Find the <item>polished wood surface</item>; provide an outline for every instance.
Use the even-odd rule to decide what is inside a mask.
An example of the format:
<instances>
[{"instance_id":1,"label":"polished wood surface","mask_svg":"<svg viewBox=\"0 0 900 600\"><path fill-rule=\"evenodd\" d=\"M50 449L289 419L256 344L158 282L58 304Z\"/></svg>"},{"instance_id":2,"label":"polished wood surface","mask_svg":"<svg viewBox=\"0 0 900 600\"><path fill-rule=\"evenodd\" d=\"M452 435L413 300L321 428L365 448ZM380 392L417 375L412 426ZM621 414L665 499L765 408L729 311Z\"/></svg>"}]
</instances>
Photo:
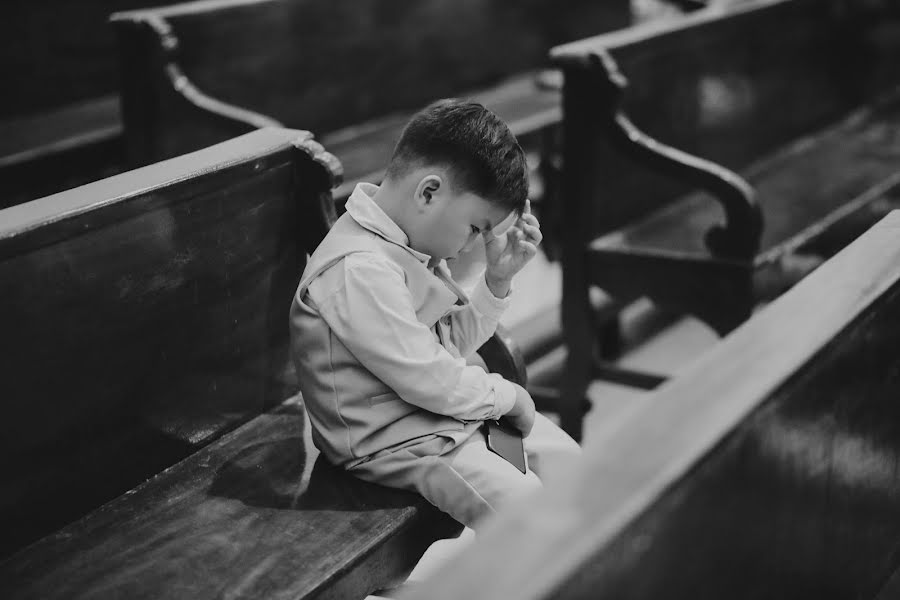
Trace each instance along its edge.
<instances>
[{"instance_id":1,"label":"polished wood surface","mask_svg":"<svg viewBox=\"0 0 900 600\"><path fill-rule=\"evenodd\" d=\"M857 8L840 13L840 2L809 0L753 0L723 10L703 10L677 21L656 22L559 46L552 51L553 62L565 69L567 77L589 67L584 58L593 53L609 53L628 82L624 97L624 111L639 128L658 141L734 169L743 169L776 149L833 122L898 81L896 21L884 14L867 15ZM605 200L577 210L593 218L597 230L611 230L666 203L690 189L639 165L603 145L601 103L590 97L566 107L583 128L593 128L594 143L581 148L591 163L602 166L582 175L594 196Z\"/></svg>"},{"instance_id":2,"label":"polished wood surface","mask_svg":"<svg viewBox=\"0 0 900 600\"><path fill-rule=\"evenodd\" d=\"M4 208L88 183L120 172L123 168L124 147L118 97L107 96L31 116L0 121L0 208Z\"/></svg>"},{"instance_id":3,"label":"polished wood surface","mask_svg":"<svg viewBox=\"0 0 900 600\"><path fill-rule=\"evenodd\" d=\"M303 405L296 400L256 419L87 517L44 539L0 564L0 596L8 599L183 598L359 598L392 582L391 578L410 569L432 540L458 532L460 527L416 495L364 482L329 465L312 444Z\"/></svg>"},{"instance_id":4,"label":"polished wood surface","mask_svg":"<svg viewBox=\"0 0 900 600\"><path fill-rule=\"evenodd\" d=\"M680 376L668 382L616 429L609 429L585 448L585 458L549 487L498 518L479 535L475 545L429 581L415 598L873 598L898 564L896 545L900 530L900 417L896 400L900 392L900 211L896 211L717 345Z\"/></svg>"},{"instance_id":5,"label":"polished wood surface","mask_svg":"<svg viewBox=\"0 0 900 600\"><path fill-rule=\"evenodd\" d=\"M146 0L84 0L76 3L63 0L8 0L3 3L0 25L0 81L4 82L0 103L0 209L111 176L125 169L122 124L118 103L119 86L114 34L106 21L112 11L138 8ZM171 4L175 0L161 0L156 4Z\"/></svg>"},{"instance_id":6,"label":"polished wood surface","mask_svg":"<svg viewBox=\"0 0 900 600\"><path fill-rule=\"evenodd\" d=\"M288 377L287 329L285 318L307 254L320 240L335 215L329 190L339 178L339 164L303 131L265 130L194 154L0 211L0 323L6 352L0 366L4 415L0 437L5 486L1 501L4 553L77 517L291 395L295 385Z\"/></svg>"},{"instance_id":7,"label":"polished wood surface","mask_svg":"<svg viewBox=\"0 0 900 600\"><path fill-rule=\"evenodd\" d=\"M128 148L135 165L170 156L273 122L313 130L345 165L348 186L360 180L379 180L403 125L411 113L432 100L448 96L473 95L511 122L518 135L532 134L559 120L559 90L534 83L535 70L545 67L547 50L554 44L627 25L632 15L628 1L511 4L489 0L462 4L436 1L390 2L371 0L345 5L320 0L299 3L280 0L189 2L167 9L124 12L111 17L119 34L123 81L123 109ZM335 194L346 198L346 186Z\"/></svg>"},{"instance_id":8,"label":"polished wood surface","mask_svg":"<svg viewBox=\"0 0 900 600\"><path fill-rule=\"evenodd\" d=\"M6 0L3 4L4 17L0 22L0 78L4 83L4 92L0 97L0 121L17 116L34 115L116 94L118 88L114 33L105 22L112 11L136 9L147 4L146 0L82 0L76 3L59 0L36 2L29 0ZM155 5L173 4L176 0L154 0Z\"/></svg>"},{"instance_id":9,"label":"polished wood surface","mask_svg":"<svg viewBox=\"0 0 900 600\"><path fill-rule=\"evenodd\" d=\"M608 339L615 341L614 323L599 334L586 295L593 284L625 303L645 296L666 309L698 317L723 335L748 318L759 301L774 298L884 215L896 202L898 103L900 22L886 6L807 0L752 0L729 7L704 9L682 19L652 23L559 46L551 52L554 64L564 70L562 190L566 235L563 239L563 323L568 351L567 378L560 391L563 426L577 437L580 433L585 391L595 369L595 355L610 355ZM817 253L820 258L794 259L797 250Z\"/></svg>"}]
</instances>

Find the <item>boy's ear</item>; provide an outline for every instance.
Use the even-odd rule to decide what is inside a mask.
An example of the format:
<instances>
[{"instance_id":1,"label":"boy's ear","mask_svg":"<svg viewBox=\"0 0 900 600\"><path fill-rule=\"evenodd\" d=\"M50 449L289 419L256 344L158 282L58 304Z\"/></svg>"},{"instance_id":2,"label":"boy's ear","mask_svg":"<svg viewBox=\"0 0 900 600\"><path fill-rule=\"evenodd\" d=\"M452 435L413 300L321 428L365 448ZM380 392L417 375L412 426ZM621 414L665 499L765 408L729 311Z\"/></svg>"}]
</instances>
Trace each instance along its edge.
<instances>
[{"instance_id":1,"label":"boy's ear","mask_svg":"<svg viewBox=\"0 0 900 600\"><path fill-rule=\"evenodd\" d=\"M433 174L429 174L422 178L416 187L415 196L416 203L419 208L423 209L433 203L437 194L441 189L443 182L440 176Z\"/></svg>"}]
</instances>

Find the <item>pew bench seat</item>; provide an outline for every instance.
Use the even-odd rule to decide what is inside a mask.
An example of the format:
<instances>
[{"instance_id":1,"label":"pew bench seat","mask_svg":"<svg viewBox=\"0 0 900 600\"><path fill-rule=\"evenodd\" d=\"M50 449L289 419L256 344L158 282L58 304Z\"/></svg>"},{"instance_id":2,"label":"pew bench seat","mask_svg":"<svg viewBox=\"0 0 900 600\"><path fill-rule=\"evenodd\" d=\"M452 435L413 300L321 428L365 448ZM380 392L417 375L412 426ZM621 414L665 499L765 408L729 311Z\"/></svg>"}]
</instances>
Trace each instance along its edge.
<instances>
[{"instance_id":1,"label":"pew bench seat","mask_svg":"<svg viewBox=\"0 0 900 600\"><path fill-rule=\"evenodd\" d=\"M363 482L329 465L313 446L302 402L295 397L276 409L258 417L78 521L41 540L0 564L0 596L7 598L188 598L358 598L394 583L397 573L408 572L433 540L458 534L462 527L417 495Z\"/></svg>"}]
</instances>

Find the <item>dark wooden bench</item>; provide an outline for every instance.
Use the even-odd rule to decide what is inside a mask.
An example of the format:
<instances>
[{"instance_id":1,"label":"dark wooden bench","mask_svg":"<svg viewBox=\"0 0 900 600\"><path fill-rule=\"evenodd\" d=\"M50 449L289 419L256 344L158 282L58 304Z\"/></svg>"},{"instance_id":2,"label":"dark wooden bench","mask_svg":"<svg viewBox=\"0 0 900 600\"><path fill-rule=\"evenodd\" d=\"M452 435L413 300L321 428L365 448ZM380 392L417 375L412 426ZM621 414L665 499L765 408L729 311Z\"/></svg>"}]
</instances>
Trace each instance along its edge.
<instances>
[{"instance_id":1,"label":"dark wooden bench","mask_svg":"<svg viewBox=\"0 0 900 600\"><path fill-rule=\"evenodd\" d=\"M3 5L4 17L0 21L0 79L4 84L0 100L0 209L110 176L125 168L121 118L119 110L117 66L114 35L107 22L110 11L140 7L146 0L83 0L77 3L60 0L33 2L29 0L7 0ZM157 0L158 4L172 3L176 0Z\"/></svg>"},{"instance_id":2,"label":"dark wooden bench","mask_svg":"<svg viewBox=\"0 0 900 600\"><path fill-rule=\"evenodd\" d=\"M461 527L416 495L364 483L328 465L314 448L288 355L288 310L306 258L335 218L331 189L339 179L339 164L304 132L267 128L210 148L0 212L0 328L6 350L0 369L4 416L0 437L4 481L0 512L4 561L0 563L1 598L362 597L403 577L433 540L458 533ZM524 384L524 363L499 333L480 350L491 369Z\"/></svg>"},{"instance_id":3,"label":"dark wooden bench","mask_svg":"<svg viewBox=\"0 0 900 600\"><path fill-rule=\"evenodd\" d=\"M110 95L68 105L23 117L0 119L0 208L5 208L114 174L122 169L124 148L117 95Z\"/></svg>"},{"instance_id":4,"label":"dark wooden bench","mask_svg":"<svg viewBox=\"0 0 900 600\"><path fill-rule=\"evenodd\" d=\"M2 428L4 479L2 540L4 551L62 525L102 502L113 498L216 437L290 396L288 388L276 386L287 358L278 310L287 306L304 256L322 236L334 211L326 197L332 181L325 165L314 168L308 133L269 131L220 147L0 211L0 305L5 353L0 369L5 411Z\"/></svg>"},{"instance_id":5,"label":"dark wooden bench","mask_svg":"<svg viewBox=\"0 0 900 600\"><path fill-rule=\"evenodd\" d=\"M553 63L565 72L562 191L565 223L563 324L569 355L561 403L565 428L577 436L585 406L583 393L594 370L603 375L604 360L615 356L616 333L604 314L593 315L588 298L591 286L597 286L623 304L644 296L671 313L696 315L723 335L748 318L758 302L772 299L883 215L892 203L885 199L900 178L900 96L896 87L900 81L900 16L890 3L849 3L832 0L753 0L726 9L704 9L679 20L653 23L556 47L551 52ZM666 374L645 374L630 380L649 389L657 385Z\"/></svg>"},{"instance_id":6,"label":"dark wooden bench","mask_svg":"<svg viewBox=\"0 0 900 600\"><path fill-rule=\"evenodd\" d=\"M378 182L402 127L413 111L440 97L471 95L499 113L532 149L540 145L540 136L560 120L559 92L553 80L544 85L534 79L546 61L546 53L553 44L625 26L630 23L630 5L626 1L558 3L540 1L518 6L493 0L465 4L440 2L398 4L376 0L346 6L324 0L301 2L278 0L218 1L193 2L166 8L117 13L110 18L119 35L123 80L122 96L127 148L133 164L142 164L193 150L263 125L301 125L314 132L345 166L345 182L334 194L342 201L360 179Z\"/></svg>"},{"instance_id":7,"label":"dark wooden bench","mask_svg":"<svg viewBox=\"0 0 900 600\"><path fill-rule=\"evenodd\" d=\"M511 598L612 599L897 598L900 558L900 365L900 211L894 212L702 356L690 369L669 382L586 448L584 459L552 487L502 515L481 534L474 545L408 598L449 599Z\"/></svg>"},{"instance_id":8,"label":"dark wooden bench","mask_svg":"<svg viewBox=\"0 0 900 600\"><path fill-rule=\"evenodd\" d=\"M105 177L127 168L118 95L117 60L113 29L106 25L110 12L133 10L147 4L147 0L85 0L76 4L60 0L37 3L26 0L9 0L4 7L10 17L0 22L0 80L10 82L0 100L0 209ZM598 10L608 11L605 16L586 2L558 7L548 5L537 15L525 17L525 26L534 27L536 23L545 28L548 45L628 24L630 17L627 2L618 0L615 8L608 2ZM153 6L177 4L179 0L154 0ZM690 10L697 3L671 0L675 4ZM583 18L587 11L597 12L597 17ZM329 72L325 78L332 82L337 74Z\"/></svg>"}]
</instances>

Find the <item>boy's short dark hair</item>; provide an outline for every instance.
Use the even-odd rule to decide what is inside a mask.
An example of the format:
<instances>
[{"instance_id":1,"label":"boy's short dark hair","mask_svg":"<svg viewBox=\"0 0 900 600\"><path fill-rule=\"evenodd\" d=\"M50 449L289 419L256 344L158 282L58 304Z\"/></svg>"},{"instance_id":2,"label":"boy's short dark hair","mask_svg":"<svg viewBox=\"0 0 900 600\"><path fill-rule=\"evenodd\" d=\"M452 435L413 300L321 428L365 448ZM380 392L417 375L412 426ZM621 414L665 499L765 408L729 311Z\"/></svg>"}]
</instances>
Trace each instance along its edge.
<instances>
[{"instance_id":1,"label":"boy's short dark hair","mask_svg":"<svg viewBox=\"0 0 900 600\"><path fill-rule=\"evenodd\" d=\"M479 103L454 99L444 99L431 104L414 115L405 127L394 151L387 173L390 178L400 178L412 168L421 164L442 166L451 172L455 184L467 191L519 213L523 212L528 193L528 171L524 152L507 125L498 117Z\"/></svg>"}]
</instances>

